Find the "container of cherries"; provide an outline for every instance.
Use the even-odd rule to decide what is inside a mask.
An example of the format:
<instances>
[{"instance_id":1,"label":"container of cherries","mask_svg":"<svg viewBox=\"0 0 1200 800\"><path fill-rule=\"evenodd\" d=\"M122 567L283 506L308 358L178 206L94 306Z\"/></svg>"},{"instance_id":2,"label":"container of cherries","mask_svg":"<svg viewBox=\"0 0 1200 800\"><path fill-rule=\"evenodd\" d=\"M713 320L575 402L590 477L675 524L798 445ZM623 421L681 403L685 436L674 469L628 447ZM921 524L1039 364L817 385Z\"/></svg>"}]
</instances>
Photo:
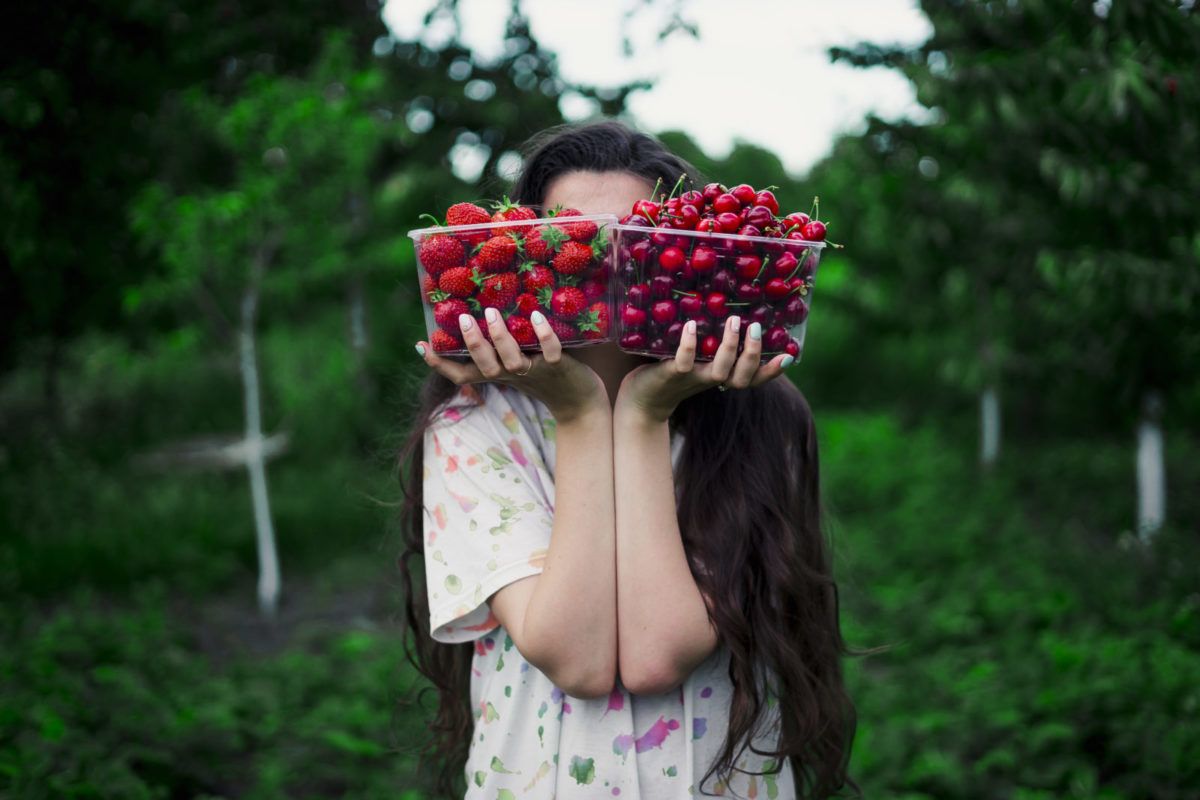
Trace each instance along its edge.
<instances>
[{"instance_id":1,"label":"container of cherries","mask_svg":"<svg viewBox=\"0 0 1200 800\"><path fill-rule=\"evenodd\" d=\"M714 182L699 190L680 191L682 180L669 196L639 200L614 228L616 302L615 333L621 350L662 358L674 355L687 320L697 321L697 360L711 360L718 349L726 319L734 313L742 318L740 352L751 323L759 322L762 332L762 362L785 352L798 359L802 353L815 275L826 240L826 224L816 218L819 210L816 199L811 215L798 211L781 216L778 202L770 189L757 190L745 183L729 188Z\"/></svg>"},{"instance_id":2,"label":"container of cherries","mask_svg":"<svg viewBox=\"0 0 1200 800\"><path fill-rule=\"evenodd\" d=\"M529 315L541 310L563 345L575 347L612 341L611 327L613 251L611 230L616 222L616 215L584 215L575 209L554 208L542 216L533 208L504 200L493 204L493 212L473 203L458 203L449 208L443 221L430 217L434 226L408 232L416 249L421 292L430 344L440 354L467 355L458 320L464 313L476 318L480 331L490 339L484 309L495 306L515 340L525 350L541 349Z\"/></svg>"}]
</instances>

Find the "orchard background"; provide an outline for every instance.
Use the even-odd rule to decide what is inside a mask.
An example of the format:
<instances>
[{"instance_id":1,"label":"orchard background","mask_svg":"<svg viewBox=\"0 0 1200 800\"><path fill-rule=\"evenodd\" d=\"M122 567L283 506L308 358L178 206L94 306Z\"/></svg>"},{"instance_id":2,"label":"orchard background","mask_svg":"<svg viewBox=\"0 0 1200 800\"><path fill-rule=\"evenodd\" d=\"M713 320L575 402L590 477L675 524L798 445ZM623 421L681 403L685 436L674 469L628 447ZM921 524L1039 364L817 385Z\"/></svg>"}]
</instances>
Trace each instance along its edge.
<instances>
[{"instance_id":1,"label":"orchard background","mask_svg":"<svg viewBox=\"0 0 1200 800\"><path fill-rule=\"evenodd\" d=\"M568 83L514 1L501 58L485 62L453 37L443 48L392 37L371 2L105 2L20 5L7 13L0 74L0 797L426 797L432 771L412 751L427 728L399 639L394 453L422 369L410 346L423 331L408 229L457 200L501 195L511 152L528 134L563 120L559 99L569 90L616 116L646 84L598 88ZM679 131L654 131L713 179L775 186L784 208L806 210L815 192L843 250L822 260L804 358L792 373L818 414L826 499L849 641L890 650L847 664L860 719L851 770L871 798L1180 798L1200 796L1200 186L1200 12L1190 0L1073 3L925 1L932 36L914 48L848 41L828 58L902 73L928 112L921 120L869 118L804 175L787 174L775 153L745 143L716 158ZM482 157L478 180L455 178L451 152L467 146ZM705 35L678 1L663 37ZM780 79L780 102L803 102L801 85ZM443 0L435 15L454 21L458 3Z\"/></svg>"}]
</instances>

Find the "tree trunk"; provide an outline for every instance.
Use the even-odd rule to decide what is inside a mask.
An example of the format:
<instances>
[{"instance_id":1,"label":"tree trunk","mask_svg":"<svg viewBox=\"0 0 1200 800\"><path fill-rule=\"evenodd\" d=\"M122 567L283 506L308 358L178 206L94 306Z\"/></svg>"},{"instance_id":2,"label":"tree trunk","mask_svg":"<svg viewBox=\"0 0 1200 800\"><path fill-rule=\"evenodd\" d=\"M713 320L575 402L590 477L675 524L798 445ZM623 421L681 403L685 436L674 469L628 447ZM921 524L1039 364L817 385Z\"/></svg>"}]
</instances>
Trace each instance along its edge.
<instances>
[{"instance_id":1,"label":"tree trunk","mask_svg":"<svg viewBox=\"0 0 1200 800\"><path fill-rule=\"evenodd\" d=\"M240 369L244 399L246 466L249 479L255 524L259 574L257 591L260 610L264 616L273 617L277 607L281 581L267 487L262 430L258 367L256 353L256 318L261 278L267 256L264 250L255 261L250 279L242 295L239 337Z\"/></svg>"},{"instance_id":2,"label":"tree trunk","mask_svg":"<svg viewBox=\"0 0 1200 800\"><path fill-rule=\"evenodd\" d=\"M1148 391L1144 397L1137 433L1136 465L1137 485L1137 532L1143 542L1147 542L1164 525L1166 514L1166 474L1163 433L1161 426L1161 398L1156 391Z\"/></svg>"},{"instance_id":3,"label":"tree trunk","mask_svg":"<svg viewBox=\"0 0 1200 800\"><path fill-rule=\"evenodd\" d=\"M993 384L986 385L980 395L980 462L985 468L989 468L995 464L999 457L1001 438L1001 416L999 395L997 387Z\"/></svg>"},{"instance_id":4,"label":"tree trunk","mask_svg":"<svg viewBox=\"0 0 1200 800\"><path fill-rule=\"evenodd\" d=\"M366 365L366 357L369 344L369 336L365 300L365 294L362 274L355 273L351 276L348 288L348 301L350 341L355 367L355 379L364 397L370 395L371 387Z\"/></svg>"}]
</instances>

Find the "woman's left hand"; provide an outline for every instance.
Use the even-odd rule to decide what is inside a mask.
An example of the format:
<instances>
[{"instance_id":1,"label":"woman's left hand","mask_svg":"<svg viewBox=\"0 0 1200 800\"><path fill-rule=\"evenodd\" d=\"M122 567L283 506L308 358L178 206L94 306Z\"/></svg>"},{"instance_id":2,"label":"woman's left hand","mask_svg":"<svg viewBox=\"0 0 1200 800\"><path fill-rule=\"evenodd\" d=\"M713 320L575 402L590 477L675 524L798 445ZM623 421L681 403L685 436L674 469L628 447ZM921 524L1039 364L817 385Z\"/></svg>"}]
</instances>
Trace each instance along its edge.
<instances>
[{"instance_id":1,"label":"woman's left hand","mask_svg":"<svg viewBox=\"0 0 1200 800\"><path fill-rule=\"evenodd\" d=\"M780 354L760 366L762 328L760 324L752 323L747 333L743 353L737 353L741 320L737 315L726 319L721 343L712 361L696 364L697 337L695 320L686 323L674 358L634 368L622 381L615 407L616 412L635 412L652 422L665 422L681 401L697 393L720 386L736 389L758 386L779 376L795 359L789 354Z\"/></svg>"}]
</instances>

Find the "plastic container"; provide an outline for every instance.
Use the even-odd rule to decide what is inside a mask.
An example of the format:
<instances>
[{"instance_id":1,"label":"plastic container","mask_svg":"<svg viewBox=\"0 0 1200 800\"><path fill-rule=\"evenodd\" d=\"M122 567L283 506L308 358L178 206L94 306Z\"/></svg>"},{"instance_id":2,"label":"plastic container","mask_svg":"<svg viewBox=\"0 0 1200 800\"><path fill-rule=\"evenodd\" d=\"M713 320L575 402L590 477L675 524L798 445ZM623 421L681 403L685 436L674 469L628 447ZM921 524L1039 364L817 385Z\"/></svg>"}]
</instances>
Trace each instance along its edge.
<instances>
[{"instance_id":1,"label":"plastic container","mask_svg":"<svg viewBox=\"0 0 1200 800\"><path fill-rule=\"evenodd\" d=\"M537 309L546 316L564 346L579 347L613 340L612 324L614 252L611 233L617 219L613 214L552 217L464 226L424 228L408 232L416 250L421 294L430 343L439 354L467 355L458 324L459 313L471 313L486 336L485 307L497 307L522 350L541 349L528 316Z\"/></svg>"},{"instance_id":2,"label":"plastic container","mask_svg":"<svg viewBox=\"0 0 1200 800\"><path fill-rule=\"evenodd\" d=\"M763 327L762 363L785 351L799 359L803 350L813 284L824 242L684 230L617 224L614 243L617 258L615 275L616 301L614 320L617 342L624 351L662 358L674 356L686 320L697 319L697 360L711 361L728 316L736 314L742 318L739 351L743 348L749 325L757 320Z\"/></svg>"}]
</instances>

